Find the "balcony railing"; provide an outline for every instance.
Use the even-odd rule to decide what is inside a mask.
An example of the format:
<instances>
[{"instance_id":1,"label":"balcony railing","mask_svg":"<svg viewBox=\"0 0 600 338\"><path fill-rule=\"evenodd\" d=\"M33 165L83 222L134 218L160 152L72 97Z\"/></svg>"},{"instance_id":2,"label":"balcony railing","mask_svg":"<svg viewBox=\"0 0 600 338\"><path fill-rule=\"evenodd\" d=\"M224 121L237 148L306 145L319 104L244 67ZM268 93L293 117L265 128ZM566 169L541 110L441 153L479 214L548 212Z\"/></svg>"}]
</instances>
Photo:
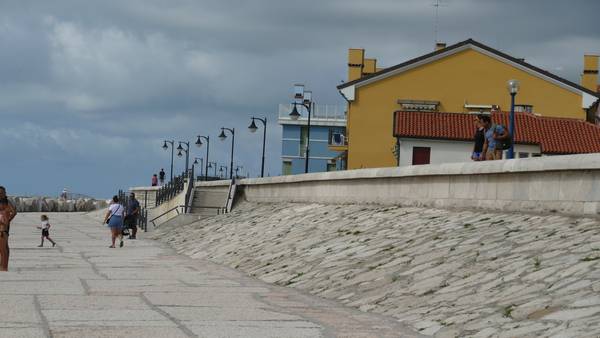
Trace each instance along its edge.
<instances>
[{"instance_id":1,"label":"balcony railing","mask_svg":"<svg viewBox=\"0 0 600 338\"><path fill-rule=\"evenodd\" d=\"M343 132L330 130L329 132L328 141L328 145L333 146L344 146L348 144L348 139L346 135Z\"/></svg>"},{"instance_id":2,"label":"balcony railing","mask_svg":"<svg viewBox=\"0 0 600 338\"><path fill-rule=\"evenodd\" d=\"M315 104L311 113L311 119L320 120L337 121L341 122L346 121L346 112L345 107L338 105ZM279 119L291 119L289 115L293 108L293 104L279 104ZM304 106L297 105L297 110L301 115L300 119L307 119L308 115L307 110Z\"/></svg>"}]
</instances>

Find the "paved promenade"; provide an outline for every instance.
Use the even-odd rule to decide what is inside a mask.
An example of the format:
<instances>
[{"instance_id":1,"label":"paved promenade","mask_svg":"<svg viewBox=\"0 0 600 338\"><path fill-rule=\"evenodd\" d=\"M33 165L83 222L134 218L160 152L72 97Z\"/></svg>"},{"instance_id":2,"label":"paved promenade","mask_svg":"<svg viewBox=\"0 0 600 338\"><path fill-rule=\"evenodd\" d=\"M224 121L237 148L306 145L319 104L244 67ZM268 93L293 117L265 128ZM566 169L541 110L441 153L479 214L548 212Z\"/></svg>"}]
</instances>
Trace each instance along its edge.
<instances>
[{"instance_id":1,"label":"paved promenade","mask_svg":"<svg viewBox=\"0 0 600 338\"><path fill-rule=\"evenodd\" d=\"M38 248L40 231L34 228L39 222L39 213L18 215L11 228L11 264L8 273L0 273L0 337L278 337L418 337L396 322L387 318L360 312L286 288L276 287L247 277L236 271L200 260L191 260L152 240L145 240L142 233L138 241L125 241L125 248L109 249L109 231L100 224L98 213L90 214L73 213L49 214L52 226L51 235L58 243L57 248Z\"/></svg>"}]
</instances>

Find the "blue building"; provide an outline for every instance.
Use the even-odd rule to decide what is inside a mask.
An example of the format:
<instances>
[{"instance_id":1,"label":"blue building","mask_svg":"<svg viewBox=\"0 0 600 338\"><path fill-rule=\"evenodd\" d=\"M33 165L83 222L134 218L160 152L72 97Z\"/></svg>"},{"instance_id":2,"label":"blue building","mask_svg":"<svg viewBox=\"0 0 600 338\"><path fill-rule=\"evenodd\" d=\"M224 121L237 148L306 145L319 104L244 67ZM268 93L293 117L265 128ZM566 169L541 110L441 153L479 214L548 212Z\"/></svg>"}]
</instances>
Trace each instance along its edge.
<instances>
[{"instance_id":1,"label":"blue building","mask_svg":"<svg viewBox=\"0 0 600 338\"><path fill-rule=\"evenodd\" d=\"M347 146L346 129L346 115L343 107L335 105L321 105L315 104L311 116L309 163L309 172L322 172L346 169ZM283 130L282 139L282 175L300 174L305 172L305 165L308 128L308 117L307 110L301 106L296 106L301 117L294 121L289 115L293 108L293 104L280 104L279 109L279 117L278 121Z\"/></svg>"}]
</instances>

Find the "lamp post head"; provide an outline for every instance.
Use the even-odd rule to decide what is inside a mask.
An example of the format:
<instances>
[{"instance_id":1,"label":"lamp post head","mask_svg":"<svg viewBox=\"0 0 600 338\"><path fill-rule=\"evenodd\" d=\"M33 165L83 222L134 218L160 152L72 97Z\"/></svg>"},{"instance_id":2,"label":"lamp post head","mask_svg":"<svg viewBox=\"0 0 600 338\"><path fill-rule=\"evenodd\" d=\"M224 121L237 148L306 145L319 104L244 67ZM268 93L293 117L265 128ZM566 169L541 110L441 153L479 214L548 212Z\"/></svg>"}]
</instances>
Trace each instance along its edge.
<instances>
[{"instance_id":1,"label":"lamp post head","mask_svg":"<svg viewBox=\"0 0 600 338\"><path fill-rule=\"evenodd\" d=\"M203 144L201 140L201 138L202 137L198 136L197 141L196 140L195 144L197 147L201 147Z\"/></svg>"},{"instance_id":2,"label":"lamp post head","mask_svg":"<svg viewBox=\"0 0 600 338\"><path fill-rule=\"evenodd\" d=\"M253 118L251 123L249 127L248 126L249 131L253 133L257 131L258 128L255 123L255 119Z\"/></svg>"},{"instance_id":3,"label":"lamp post head","mask_svg":"<svg viewBox=\"0 0 600 338\"><path fill-rule=\"evenodd\" d=\"M227 137L225 133L224 134L224 130L222 127L220 135L217 137L222 141L224 141Z\"/></svg>"},{"instance_id":4,"label":"lamp post head","mask_svg":"<svg viewBox=\"0 0 600 338\"><path fill-rule=\"evenodd\" d=\"M294 103L294 106L292 111L289 115L292 120L297 120L299 119L301 115L298 111L297 108L297 104Z\"/></svg>"},{"instance_id":5,"label":"lamp post head","mask_svg":"<svg viewBox=\"0 0 600 338\"><path fill-rule=\"evenodd\" d=\"M195 165L199 164L198 163L197 159L195 159L193 163Z\"/></svg>"},{"instance_id":6,"label":"lamp post head","mask_svg":"<svg viewBox=\"0 0 600 338\"><path fill-rule=\"evenodd\" d=\"M212 168L212 162L209 162L208 164L208 168Z\"/></svg>"},{"instance_id":7,"label":"lamp post head","mask_svg":"<svg viewBox=\"0 0 600 338\"><path fill-rule=\"evenodd\" d=\"M179 150L177 155L178 157L182 157L183 155L181 150Z\"/></svg>"},{"instance_id":8,"label":"lamp post head","mask_svg":"<svg viewBox=\"0 0 600 338\"><path fill-rule=\"evenodd\" d=\"M183 149L183 146L182 148L181 143L179 143L178 147L176 148L180 153Z\"/></svg>"},{"instance_id":9,"label":"lamp post head","mask_svg":"<svg viewBox=\"0 0 600 338\"><path fill-rule=\"evenodd\" d=\"M162 147L164 150L167 150L168 148L167 142L165 140L164 143Z\"/></svg>"},{"instance_id":10,"label":"lamp post head","mask_svg":"<svg viewBox=\"0 0 600 338\"><path fill-rule=\"evenodd\" d=\"M510 79L507 84L507 88L510 94L512 95L517 94L520 85L519 81L515 79Z\"/></svg>"}]
</instances>

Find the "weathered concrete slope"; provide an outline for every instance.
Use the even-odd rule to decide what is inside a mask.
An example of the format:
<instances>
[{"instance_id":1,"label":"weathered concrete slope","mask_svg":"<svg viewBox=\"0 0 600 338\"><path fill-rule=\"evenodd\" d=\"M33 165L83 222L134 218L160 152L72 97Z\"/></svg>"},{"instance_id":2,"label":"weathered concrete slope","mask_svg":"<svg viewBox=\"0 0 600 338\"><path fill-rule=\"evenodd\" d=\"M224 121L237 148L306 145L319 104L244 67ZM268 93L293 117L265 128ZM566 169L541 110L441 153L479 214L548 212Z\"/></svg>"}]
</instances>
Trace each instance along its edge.
<instances>
[{"instance_id":1,"label":"weathered concrete slope","mask_svg":"<svg viewBox=\"0 0 600 338\"><path fill-rule=\"evenodd\" d=\"M193 257L205 257L215 262L234 267L266 281L297 288L368 311L388 314L426 334L441 337L543 337L587 337L600 335L600 229L598 220L536 215L449 211L432 209L348 205L256 204L242 203L230 214L210 217L187 226L160 228L156 235L180 251Z\"/></svg>"}]
</instances>

